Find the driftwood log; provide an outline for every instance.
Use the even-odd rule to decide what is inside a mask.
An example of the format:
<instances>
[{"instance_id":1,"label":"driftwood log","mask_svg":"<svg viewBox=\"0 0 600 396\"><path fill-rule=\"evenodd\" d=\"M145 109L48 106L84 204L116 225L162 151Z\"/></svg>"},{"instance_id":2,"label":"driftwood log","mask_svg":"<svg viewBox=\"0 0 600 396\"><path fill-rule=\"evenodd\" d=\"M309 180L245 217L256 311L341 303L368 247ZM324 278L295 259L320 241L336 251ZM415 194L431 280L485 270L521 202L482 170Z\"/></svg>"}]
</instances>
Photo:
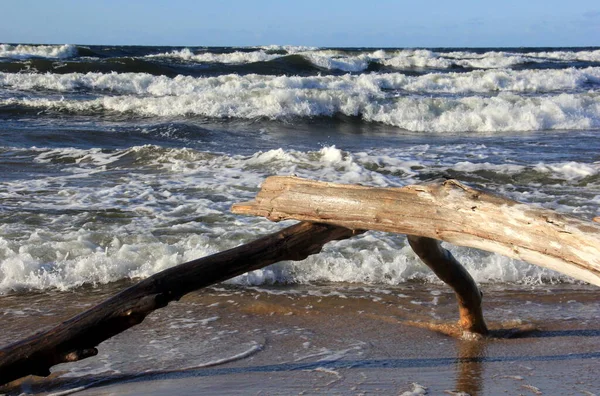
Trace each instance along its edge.
<instances>
[{"instance_id":1,"label":"driftwood log","mask_svg":"<svg viewBox=\"0 0 600 396\"><path fill-rule=\"evenodd\" d=\"M168 269L144 280L100 304L52 328L0 349L0 385L30 374L47 376L51 367L60 363L77 361L97 354L96 346L105 340L141 322L149 313L190 292L283 260L300 260L320 251L323 245L329 241L348 238L367 229L407 234L409 243L418 256L445 282L453 288L458 297L461 329L484 335L487 331L481 308L481 295L475 283L468 273L448 251L441 247L440 240L499 253L558 271L590 283L600 286L600 225L556 214L550 211L525 205L470 188L452 180L429 185L409 186L402 188L374 188L318 182L291 177L271 177L266 180L254 202L233 205L233 213L264 216L272 220L296 219L303 222L245 245Z\"/></svg>"},{"instance_id":2,"label":"driftwood log","mask_svg":"<svg viewBox=\"0 0 600 396\"><path fill-rule=\"evenodd\" d=\"M301 260L312 254L319 252L324 244L330 241L347 238L357 233L348 229L324 224L317 224L302 222L250 243L216 254L182 264L160 272L138 283L100 304L48 330L44 331L0 349L0 385L30 374L44 376L50 375L50 367L60 363L77 361L97 354L96 346L103 341L140 323L151 312L164 306L190 292L234 277L241 274L284 260Z\"/></svg>"},{"instance_id":3,"label":"driftwood log","mask_svg":"<svg viewBox=\"0 0 600 396\"><path fill-rule=\"evenodd\" d=\"M455 180L446 180L424 185L413 185L400 188L378 188L313 181L294 177L280 177L274 176L266 179L255 201L233 205L232 211L236 213L263 216L273 221L291 219L332 224L352 229L384 231L424 237L497 253L551 269L600 287L600 224L558 214L553 211L521 203L468 187Z\"/></svg>"},{"instance_id":4,"label":"driftwood log","mask_svg":"<svg viewBox=\"0 0 600 396\"><path fill-rule=\"evenodd\" d=\"M549 210L523 204L468 187L454 180L439 181L425 185L416 185L399 188L378 188L320 182L291 177L270 177L264 183L255 201L233 205L233 213L263 216L273 221L292 219L332 224L352 229L375 230L407 234L411 248L437 276L455 290L459 307L459 327L466 332L484 335L488 332L483 316L481 293L470 275L451 253L442 247L440 241L486 250L522 260L566 274L580 280L600 286L600 225L557 214Z\"/></svg>"}]
</instances>

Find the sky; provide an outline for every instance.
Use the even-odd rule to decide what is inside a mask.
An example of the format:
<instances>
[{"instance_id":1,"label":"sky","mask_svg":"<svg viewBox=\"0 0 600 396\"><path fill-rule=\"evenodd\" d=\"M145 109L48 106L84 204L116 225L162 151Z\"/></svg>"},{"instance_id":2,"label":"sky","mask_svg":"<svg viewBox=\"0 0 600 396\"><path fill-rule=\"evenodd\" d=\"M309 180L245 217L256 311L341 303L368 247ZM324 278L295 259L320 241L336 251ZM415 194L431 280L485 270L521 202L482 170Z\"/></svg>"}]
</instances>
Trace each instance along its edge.
<instances>
[{"instance_id":1,"label":"sky","mask_svg":"<svg viewBox=\"0 0 600 396\"><path fill-rule=\"evenodd\" d=\"M0 43L77 44L211 46L299 45L326 47L521 47L600 46L600 0L497 0L493 1L471 0L359 0L305 0L301 1L269 0L73 0L3 0L0 9Z\"/></svg>"}]
</instances>

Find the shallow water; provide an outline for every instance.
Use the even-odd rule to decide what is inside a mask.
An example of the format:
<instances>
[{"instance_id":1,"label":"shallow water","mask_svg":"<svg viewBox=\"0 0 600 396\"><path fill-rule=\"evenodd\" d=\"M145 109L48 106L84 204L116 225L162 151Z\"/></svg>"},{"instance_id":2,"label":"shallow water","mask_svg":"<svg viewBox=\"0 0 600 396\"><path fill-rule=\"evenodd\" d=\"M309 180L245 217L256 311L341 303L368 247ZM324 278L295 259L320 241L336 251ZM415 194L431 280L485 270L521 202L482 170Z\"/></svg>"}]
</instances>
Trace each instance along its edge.
<instances>
[{"instance_id":1,"label":"shallow water","mask_svg":"<svg viewBox=\"0 0 600 396\"><path fill-rule=\"evenodd\" d=\"M424 324L453 322L457 314L454 296L446 287L419 283L409 283L400 286L370 287L349 284L261 287L222 286L191 294L150 315L143 323L101 344L98 356L80 362L55 366L52 379L33 382L29 380L17 387L14 392L55 392L85 388L84 394L160 394L166 391L182 394L196 392L224 394L243 391L282 394L305 392L350 393L399 393L413 389L416 382L434 395L449 391L480 395L500 392L517 393L570 394L597 393L600 389L593 373L600 357L597 349L600 332L597 319L600 309L598 288L573 285L551 286L484 286L484 310L490 329L505 330L502 337L479 341L462 341L419 326ZM118 284L89 291L33 293L18 300L7 296L0 298L5 313L2 340L8 340L55 323L113 293Z\"/></svg>"}]
</instances>

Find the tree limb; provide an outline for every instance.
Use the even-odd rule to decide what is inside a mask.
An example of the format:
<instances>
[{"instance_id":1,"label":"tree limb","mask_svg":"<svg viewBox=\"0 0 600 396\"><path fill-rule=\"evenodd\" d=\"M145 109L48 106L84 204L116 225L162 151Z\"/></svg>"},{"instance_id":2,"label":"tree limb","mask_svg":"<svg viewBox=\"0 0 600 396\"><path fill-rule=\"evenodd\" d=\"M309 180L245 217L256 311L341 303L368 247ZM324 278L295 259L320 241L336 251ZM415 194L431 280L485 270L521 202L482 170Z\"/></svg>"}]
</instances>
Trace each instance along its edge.
<instances>
[{"instance_id":1,"label":"tree limb","mask_svg":"<svg viewBox=\"0 0 600 396\"><path fill-rule=\"evenodd\" d=\"M357 233L348 229L330 225L302 222L247 244L219 253L185 263L158 273L136 284L98 305L70 319L51 329L39 333L0 349L0 385L30 374L42 376L50 375L50 368L56 364L80 360L97 354L96 346L105 340L141 322L152 311L164 307L171 301L180 299L184 295L195 290L229 279L249 271L258 269L283 260L300 260L320 251L323 245L329 241L348 238Z\"/></svg>"}]
</instances>

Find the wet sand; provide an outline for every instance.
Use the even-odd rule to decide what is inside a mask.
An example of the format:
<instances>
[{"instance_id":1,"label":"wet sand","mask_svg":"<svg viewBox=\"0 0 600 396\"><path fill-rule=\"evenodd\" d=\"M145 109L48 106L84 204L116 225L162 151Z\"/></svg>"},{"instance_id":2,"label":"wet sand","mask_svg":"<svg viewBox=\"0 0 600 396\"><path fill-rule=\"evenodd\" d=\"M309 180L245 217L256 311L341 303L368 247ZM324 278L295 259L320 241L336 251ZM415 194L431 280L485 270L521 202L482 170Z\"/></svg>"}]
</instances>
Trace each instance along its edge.
<instances>
[{"instance_id":1,"label":"wet sand","mask_svg":"<svg viewBox=\"0 0 600 396\"><path fill-rule=\"evenodd\" d=\"M598 288L577 285L515 286L484 286L484 312L490 328L502 331L500 337L474 341L457 339L423 326L433 323L446 324L456 320L457 311L453 294L444 286L415 283L397 286L365 287L353 285L287 286L252 288L222 286L191 294L150 315L143 323L100 345L98 356L78 362L56 366L50 379L29 378L0 389L7 394L55 394L64 392L88 395L230 394L414 394L527 395L546 394L585 395L600 394L597 372L600 360L600 292ZM96 288L82 288L75 291L17 294L0 297L0 310L3 314L0 330L0 343L4 344L56 323L102 300L126 285L122 283Z\"/></svg>"}]
</instances>

